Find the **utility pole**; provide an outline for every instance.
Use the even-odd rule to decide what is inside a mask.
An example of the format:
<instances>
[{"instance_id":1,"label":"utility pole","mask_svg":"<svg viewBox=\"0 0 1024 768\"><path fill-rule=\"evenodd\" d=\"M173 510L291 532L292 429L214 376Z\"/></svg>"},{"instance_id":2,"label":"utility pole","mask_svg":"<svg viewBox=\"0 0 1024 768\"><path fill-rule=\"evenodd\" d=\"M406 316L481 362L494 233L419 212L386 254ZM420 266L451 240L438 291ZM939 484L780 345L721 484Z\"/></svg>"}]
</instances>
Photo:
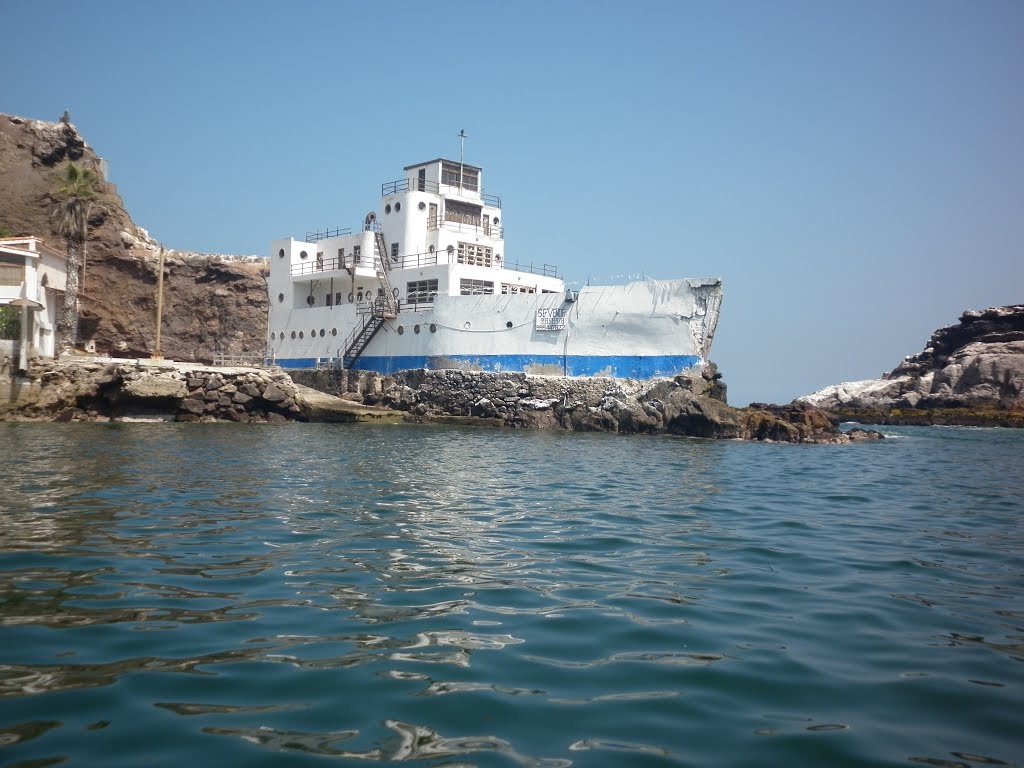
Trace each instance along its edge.
<instances>
[{"instance_id":1,"label":"utility pole","mask_svg":"<svg viewBox=\"0 0 1024 768\"><path fill-rule=\"evenodd\" d=\"M161 244L158 261L157 292L156 327L155 346L151 359L158 360L162 360L161 341L162 310L163 304L163 283L164 261L164 246Z\"/></svg>"}]
</instances>

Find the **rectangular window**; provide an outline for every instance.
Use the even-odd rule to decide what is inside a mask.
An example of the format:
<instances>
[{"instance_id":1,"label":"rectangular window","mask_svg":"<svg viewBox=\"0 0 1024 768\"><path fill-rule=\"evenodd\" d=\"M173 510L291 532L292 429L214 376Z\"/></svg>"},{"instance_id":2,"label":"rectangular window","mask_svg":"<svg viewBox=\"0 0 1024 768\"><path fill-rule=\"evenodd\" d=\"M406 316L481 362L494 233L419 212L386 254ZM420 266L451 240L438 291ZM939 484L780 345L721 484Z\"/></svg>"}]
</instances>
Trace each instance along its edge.
<instances>
[{"instance_id":1,"label":"rectangular window","mask_svg":"<svg viewBox=\"0 0 1024 768\"><path fill-rule=\"evenodd\" d=\"M335 295L335 304L339 306L342 302L342 293L340 292L336 292Z\"/></svg>"},{"instance_id":2,"label":"rectangular window","mask_svg":"<svg viewBox=\"0 0 1024 768\"><path fill-rule=\"evenodd\" d=\"M474 243L459 242L457 258L458 263L476 266L492 267L493 263L493 248Z\"/></svg>"},{"instance_id":3,"label":"rectangular window","mask_svg":"<svg viewBox=\"0 0 1024 768\"><path fill-rule=\"evenodd\" d=\"M502 294L532 294L536 293L536 287L530 286L525 286L503 283L502 282L501 289Z\"/></svg>"},{"instance_id":4,"label":"rectangular window","mask_svg":"<svg viewBox=\"0 0 1024 768\"><path fill-rule=\"evenodd\" d=\"M392 242L391 245L391 256L393 260L397 260L399 256L399 242Z\"/></svg>"},{"instance_id":5,"label":"rectangular window","mask_svg":"<svg viewBox=\"0 0 1024 768\"><path fill-rule=\"evenodd\" d=\"M442 183L451 186L461 186L464 190L477 191L479 187L479 171L476 167L462 165L458 163L448 162L442 162Z\"/></svg>"},{"instance_id":6,"label":"rectangular window","mask_svg":"<svg viewBox=\"0 0 1024 768\"><path fill-rule=\"evenodd\" d=\"M476 280L466 279L460 279L460 295L489 295L494 293L494 285L493 281Z\"/></svg>"},{"instance_id":7,"label":"rectangular window","mask_svg":"<svg viewBox=\"0 0 1024 768\"><path fill-rule=\"evenodd\" d=\"M445 220L480 227L482 220L482 207L452 200L447 200L445 204Z\"/></svg>"},{"instance_id":8,"label":"rectangular window","mask_svg":"<svg viewBox=\"0 0 1024 768\"><path fill-rule=\"evenodd\" d=\"M319 271L323 271L324 265L324 252L317 252L316 257L316 269Z\"/></svg>"},{"instance_id":9,"label":"rectangular window","mask_svg":"<svg viewBox=\"0 0 1024 768\"><path fill-rule=\"evenodd\" d=\"M23 264L0 263L0 286L20 286L25 280L25 268Z\"/></svg>"},{"instance_id":10,"label":"rectangular window","mask_svg":"<svg viewBox=\"0 0 1024 768\"><path fill-rule=\"evenodd\" d=\"M333 297L331 293L327 293L325 299L325 306L329 307L332 306L332 301Z\"/></svg>"},{"instance_id":11,"label":"rectangular window","mask_svg":"<svg viewBox=\"0 0 1024 768\"><path fill-rule=\"evenodd\" d=\"M353 258L356 263L359 263L361 258L361 246L356 244L353 248Z\"/></svg>"},{"instance_id":12,"label":"rectangular window","mask_svg":"<svg viewBox=\"0 0 1024 768\"><path fill-rule=\"evenodd\" d=\"M438 279L413 281L407 283L406 288L406 296L405 301L409 303L432 303L438 292Z\"/></svg>"}]
</instances>

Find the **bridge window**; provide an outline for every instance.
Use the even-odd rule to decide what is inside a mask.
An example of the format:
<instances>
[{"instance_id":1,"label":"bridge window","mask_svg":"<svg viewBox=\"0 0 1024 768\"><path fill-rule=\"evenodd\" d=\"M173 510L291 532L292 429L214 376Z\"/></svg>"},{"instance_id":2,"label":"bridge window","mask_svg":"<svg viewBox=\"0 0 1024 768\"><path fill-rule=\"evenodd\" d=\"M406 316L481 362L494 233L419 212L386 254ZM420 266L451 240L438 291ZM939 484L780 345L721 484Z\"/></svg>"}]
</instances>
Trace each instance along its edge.
<instances>
[{"instance_id":1,"label":"bridge window","mask_svg":"<svg viewBox=\"0 0 1024 768\"><path fill-rule=\"evenodd\" d=\"M447 185L456 186L460 186L464 189L473 191L477 191L479 186L479 170L473 167L451 162L442 162L442 183Z\"/></svg>"},{"instance_id":2,"label":"bridge window","mask_svg":"<svg viewBox=\"0 0 1024 768\"><path fill-rule=\"evenodd\" d=\"M493 263L493 249L489 247L473 243L458 242L458 255L457 259L458 263L477 266L491 267Z\"/></svg>"},{"instance_id":3,"label":"bridge window","mask_svg":"<svg viewBox=\"0 0 1024 768\"><path fill-rule=\"evenodd\" d=\"M438 279L413 281L407 283L406 288L406 302L411 303L432 303L438 292Z\"/></svg>"},{"instance_id":4,"label":"bridge window","mask_svg":"<svg viewBox=\"0 0 1024 768\"><path fill-rule=\"evenodd\" d=\"M524 286L502 283L501 288L501 294L532 294L536 293L536 287L530 286Z\"/></svg>"},{"instance_id":5,"label":"bridge window","mask_svg":"<svg viewBox=\"0 0 1024 768\"><path fill-rule=\"evenodd\" d=\"M460 279L460 295L488 295L494 293L494 285L493 281L474 280L466 279Z\"/></svg>"},{"instance_id":6,"label":"bridge window","mask_svg":"<svg viewBox=\"0 0 1024 768\"><path fill-rule=\"evenodd\" d=\"M447 200L445 207L445 220L480 227L482 220L482 209L480 206L468 204L453 200Z\"/></svg>"}]
</instances>

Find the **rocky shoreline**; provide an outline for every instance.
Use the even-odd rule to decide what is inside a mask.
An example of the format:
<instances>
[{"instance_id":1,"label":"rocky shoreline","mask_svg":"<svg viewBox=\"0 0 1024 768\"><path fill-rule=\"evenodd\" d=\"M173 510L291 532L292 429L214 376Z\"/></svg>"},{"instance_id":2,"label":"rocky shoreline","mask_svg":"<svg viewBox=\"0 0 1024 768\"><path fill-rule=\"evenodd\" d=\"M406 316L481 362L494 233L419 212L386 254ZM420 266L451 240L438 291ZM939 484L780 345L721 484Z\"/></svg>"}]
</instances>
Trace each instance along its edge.
<instances>
[{"instance_id":1,"label":"rocky shoreline","mask_svg":"<svg viewBox=\"0 0 1024 768\"><path fill-rule=\"evenodd\" d=\"M73 360L35 364L29 373L29 386L21 388L21 396L0 409L1 421L171 421L184 422L395 421L460 423L535 429L612 432L626 434L665 434L711 438L804 443L843 443L881 436L864 430L840 431L835 419L814 406L793 403L784 407L758 404L740 410L725 403L725 387L714 365L670 379L638 381L603 378L574 378L449 370L436 371L412 370L386 376L370 372L333 370L291 372L270 368L221 368L148 360Z\"/></svg>"},{"instance_id":2,"label":"rocky shoreline","mask_svg":"<svg viewBox=\"0 0 1024 768\"><path fill-rule=\"evenodd\" d=\"M1024 305L1010 305L963 313L958 323L935 330L922 352L906 358L895 368L879 378L833 385L796 401L826 409L841 421L880 424L1024 427Z\"/></svg>"}]
</instances>

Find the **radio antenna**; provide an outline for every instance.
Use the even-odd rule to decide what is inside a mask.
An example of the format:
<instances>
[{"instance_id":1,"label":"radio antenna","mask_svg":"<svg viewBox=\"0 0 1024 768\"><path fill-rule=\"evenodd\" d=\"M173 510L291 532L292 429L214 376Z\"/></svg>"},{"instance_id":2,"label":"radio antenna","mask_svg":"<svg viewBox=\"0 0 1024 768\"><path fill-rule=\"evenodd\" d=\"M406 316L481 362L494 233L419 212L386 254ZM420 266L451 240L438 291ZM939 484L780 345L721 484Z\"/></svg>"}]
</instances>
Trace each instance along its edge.
<instances>
[{"instance_id":1,"label":"radio antenna","mask_svg":"<svg viewBox=\"0 0 1024 768\"><path fill-rule=\"evenodd\" d=\"M459 188L461 193L463 186L464 151L464 143L467 136L463 128L458 135L460 139L460 165Z\"/></svg>"}]
</instances>

